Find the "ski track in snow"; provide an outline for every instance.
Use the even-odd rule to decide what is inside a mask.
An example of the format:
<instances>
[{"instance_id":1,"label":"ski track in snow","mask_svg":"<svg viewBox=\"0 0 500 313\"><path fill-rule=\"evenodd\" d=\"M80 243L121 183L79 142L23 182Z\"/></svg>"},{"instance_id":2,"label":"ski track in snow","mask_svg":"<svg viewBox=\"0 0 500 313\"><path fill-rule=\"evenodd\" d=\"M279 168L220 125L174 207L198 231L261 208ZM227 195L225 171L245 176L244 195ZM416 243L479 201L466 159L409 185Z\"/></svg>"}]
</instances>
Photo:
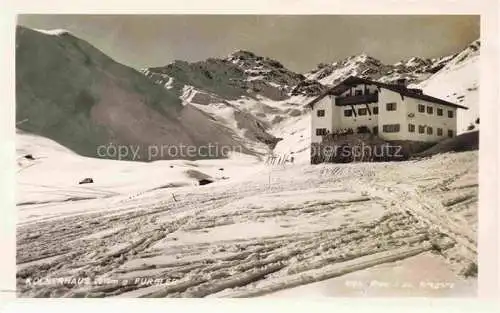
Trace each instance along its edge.
<instances>
[{"instance_id":1,"label":"ski track in snow","mask_svg":"<svg viewBox=\"0 0 500 313\"><path fill-rule=\"evenodd\" d=\"M271 169L271 185L269 185L269 170L262 170L244 181L227 182L198 187L153 190L134 198L124 198L106 210L94 210L102 199L84 200L89 212L81 211L76 214L54 216L50 219L35 218L18 225L17 233L18 295L22 297L105 297L114 296L137 297L245 297L260 296L283 289L327 279L383 263L404 259L440 246L442 257L458 272L465 263L476 261L477 201L477 152L438 155L427 160L390 163L295 165ZM98 285L28 285L26 278L47 278L66 277L109 279L119 283ZM162 284L153 284L148 280L158 279ZM50 213L51 207L49 203L45 208Z\"/></svg>"}]
</instances>

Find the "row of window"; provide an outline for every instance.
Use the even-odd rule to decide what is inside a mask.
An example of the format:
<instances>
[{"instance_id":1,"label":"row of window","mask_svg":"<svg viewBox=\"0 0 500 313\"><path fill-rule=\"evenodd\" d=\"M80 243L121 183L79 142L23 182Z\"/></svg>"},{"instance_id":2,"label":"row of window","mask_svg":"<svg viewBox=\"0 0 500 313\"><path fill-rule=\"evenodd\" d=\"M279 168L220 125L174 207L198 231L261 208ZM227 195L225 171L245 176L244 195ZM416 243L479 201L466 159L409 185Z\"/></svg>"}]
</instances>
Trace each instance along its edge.
<instances>
[{"instance_id":1,"label":"row of window","mask_svg":"<svg viewBox=\"0 0 500 313\"><path fill-rule=\"evenodd\" d=\"M432 106L426 106L422 104L418 104L418 111L419 113L423 113L428 112L426 113L432 115L434 111ZM443 116L443 109L441 108L437 108L436 111L437 116ZM453 118L454 117L454 113L452 110L448 110L447 113L447 114L449 118Z\"/></svg>"},{"instance_id":2,"label":"row of window","mask_svg":"<svg viewBox=\"0 0 500 313\"><path fill-rule=\"evenodd\" d=\"M368 109L366 108L358 108L357 111L357 115L360 116L364 116L368 114ZM353 116L353 110L351 109L347 109L343 111L345 117L349 117ZM396 103L388 103L387 110L390 111L394 111L396 108ZM324 117L325 115L325 110L321 109L317 111L317 116L320 117ZM376 115L378 115L379 111L378 106L372 108L371 114Z\"/></svg>"},{"instance_id":3,"label":"row of window","mask_svg":"<svg viewBox=\"0 0 500 313\"><path fill-rule=\"evenodd\" d=\"M357 115L362 116L364 116L368 114L368 109L366 108L359 108L357 111ZM349 117L353 115L353 110L351 109L348 109L344 110L344 115L345 117ZM378 115L378 107L373 107L371 113L374 115Z\"/></svg>"},{"instance_id":4,"label":"row of window","mask_svg":"<svg viewBox=\"0 0 500 313\"><path fill-rule=\"evenodd\" d=\"M383 132L388 133L392 133L399 132L400 130L400 124L387 124L382 126ZM433 135L433 128L431 127L427 127L419 124L418 128L418 132L419 134L423 134L427 133L429 135ZM325 128L317 128L316 131L316 136L325 136L327 133L327 129ZM413 124L408 124L408 131L412 133L416 131L416 126ZM437 133L437 136L443 136L443 130L442 128L438 128L436 129ZM453 137L453 130L448 130L447 134L449 138L450 137Z\"/></svg>"},{"instance_id":5,"label":"row of window","mask_svg":"<svg viewBox=\"0 0 500 313\"><path fill-rule=\"evenodd\" d=\"M361 108L357 109L357 115L362 116L364 116L368 114L368 109L366 108ZM344 110L344 116L347 117L351 117L353 114L353 110L351 109L348 109ZM324 117L325 115L325 111L324 109L320 109L318 110L317 111L317 117ZM371 114L376 115L378 115L379 111L378 112L378 107L373 107L371 113Z\"/></svg>"},{"instance_id":6,"label":"row of window","mask_svg":"<svg viewBox=\"0 0 500 313\"><path fill-rule=\"evenodd\" d=\"M383 132L389 133L398 132L400 131L400 124L385 124L387 125L383 125ZM418 133L421 134L433 135L433 128L431 127L426 126L422 125L418 125ZM413 124L408 124L408 132L412 133L416 131L416 126ZM436 128L437 134L437 136L443 136L443 129L441 128ZM453 130L448 130L448 134L447 132L448 137L453 137Z\"/></svg>"},{"instance_id":7,"label":"row of window","mask_svg":"<svg viewBox=\"0 0 500 313\"><path fill-rule=\"evenodd\" d=\"M360 96L364 94L366 95L373 94L377 94L378 92L378 90L374 90L372 93L369 89L366 89L365 93L363 90L358 89L354 90L354 92L355 97L356 96ZM348 93L345 95L343 96L350 96L350 94Z\"/></svg>"},{"instance_id":8,"label":"row of window","mask_svg":"<svg viewBox=\"0 0 500 313\"><path fill-rule=\"evenodd\" d=\"M400 124L385 124L387 125L383 125L382 130L383 128L383 132L388 133L399 132L400 130Z\"/></svg>"},{"instance_id":9,"label":"row of window","mask_svg":"<svg viewBox=\"0 0 500 313\"><path fill-rule=\"evenodd\" d=\"M428 112L426 113L432 115L434 110L432 106L426 106L422 104L418 104L418 112L423 113ZM393 102L394 103L386 103L386 111L396 111L397 107L397 104ZM359 108L357 111L357 115L362 116L367 115L368 111L368 108ZM345 117L350 117L354 114L352 109L347 109L343 111ZM317 110L317 117L325 117L325 110L321 109L322 110ZM443 116L443 108L437 108L437 116ZM449 118L453 118L455 113L451 110L448 110L447 113ZM372 115L378 115L378 107L373 107Z\"/></svg>"},{"instance_id":10,"label":"row of window","mask_svg":"<svg viewBox=\"0 0 500 313\"><path fill-rule=\"evenodd\" d=\"M387 103L386 106L386 110L389 111L395 111L396 109L396 103ZM366 115L367 109L368 108L359 108L358 111L358 115ZM345 110L344 111L344 116L352 116L352 109L347 109ZM378 106L374 107L373 108L373 114L376 115L378 114Z\"/></svg>"}]
</instances>

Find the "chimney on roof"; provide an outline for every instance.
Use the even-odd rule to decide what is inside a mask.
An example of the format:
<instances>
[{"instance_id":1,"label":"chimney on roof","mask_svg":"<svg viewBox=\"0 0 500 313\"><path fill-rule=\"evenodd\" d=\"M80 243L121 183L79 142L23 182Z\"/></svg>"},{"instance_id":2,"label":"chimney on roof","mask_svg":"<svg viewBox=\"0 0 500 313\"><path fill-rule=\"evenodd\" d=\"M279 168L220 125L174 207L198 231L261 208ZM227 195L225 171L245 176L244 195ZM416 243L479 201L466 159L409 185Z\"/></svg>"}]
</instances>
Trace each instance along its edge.
<instances>
[{"instance_id":1,"label":"chimney on roof","mask_svg":"<svg viewBox=\"0 0 500 313\"><path fill-rule=\"evenodd\" d=\"M407 80L404 78L400 78L396 80L396 84L397 86L402 88L406 88L407 84Z\"/></svg>"}]
</instances>

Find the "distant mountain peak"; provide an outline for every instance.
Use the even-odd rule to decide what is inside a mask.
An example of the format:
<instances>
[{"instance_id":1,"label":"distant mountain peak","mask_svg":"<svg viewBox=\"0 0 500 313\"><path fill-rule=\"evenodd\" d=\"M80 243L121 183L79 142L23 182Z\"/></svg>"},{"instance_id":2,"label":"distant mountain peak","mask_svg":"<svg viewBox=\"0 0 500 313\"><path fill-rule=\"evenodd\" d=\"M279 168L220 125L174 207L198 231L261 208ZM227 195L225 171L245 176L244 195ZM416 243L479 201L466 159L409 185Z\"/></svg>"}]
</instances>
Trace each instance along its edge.
<instances>
[{"instance_id":1,"label":"distant mountain peak","mask_svg":"<svg viewBox=\"0 0 500 313\"><path fill-rule=\"evenodd\" d=\"M371 57L367 54L363 52L359 54L350 56L348 59L349 60L360 62L364 62L370 59Z\"/></svg>"},{"instance_id":2,"label":"distant mountain peak","mask_svg":"<svg viewBox=\"0 0 500 313\"><path fill-rule=\"evenodd\" d=\"M228 58L235 57L255 57L258 56L254 53L250 51L242 49L237 49L228 55Z\"/></svg>"}]
</instances>

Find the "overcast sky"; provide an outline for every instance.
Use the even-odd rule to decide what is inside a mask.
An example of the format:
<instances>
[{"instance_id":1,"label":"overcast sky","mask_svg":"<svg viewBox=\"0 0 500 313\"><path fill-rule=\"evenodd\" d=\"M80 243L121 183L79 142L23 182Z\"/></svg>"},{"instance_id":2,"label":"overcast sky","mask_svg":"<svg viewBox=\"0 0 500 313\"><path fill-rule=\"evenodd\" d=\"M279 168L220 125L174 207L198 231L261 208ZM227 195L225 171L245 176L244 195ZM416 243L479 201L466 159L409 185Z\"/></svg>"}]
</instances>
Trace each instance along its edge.
<instances>
[{"instance_id":1,"label":"overcast sky","mask_svg":"<svg viewBox=\"0 0 500 313\"><path fill-rule=\"evenodd\" d=\"M86 40L119 62L137 68L165 65L176 59L196 61L212 57L225 56L238 49L248 50L257 54L277 59L287 67L298 72L304 72L316 67L319 62L332 62L348 56L364 52L386 63L393 63L412 56L418 56L430 58L457 52L479 37L480 33L479 16L444 15L440 16L321 15L283 16L260 15L82 15L19 15L18 24L33 28L49 29L58 28L67 29L77 36Z\"/></svg>"}]
</instances>

